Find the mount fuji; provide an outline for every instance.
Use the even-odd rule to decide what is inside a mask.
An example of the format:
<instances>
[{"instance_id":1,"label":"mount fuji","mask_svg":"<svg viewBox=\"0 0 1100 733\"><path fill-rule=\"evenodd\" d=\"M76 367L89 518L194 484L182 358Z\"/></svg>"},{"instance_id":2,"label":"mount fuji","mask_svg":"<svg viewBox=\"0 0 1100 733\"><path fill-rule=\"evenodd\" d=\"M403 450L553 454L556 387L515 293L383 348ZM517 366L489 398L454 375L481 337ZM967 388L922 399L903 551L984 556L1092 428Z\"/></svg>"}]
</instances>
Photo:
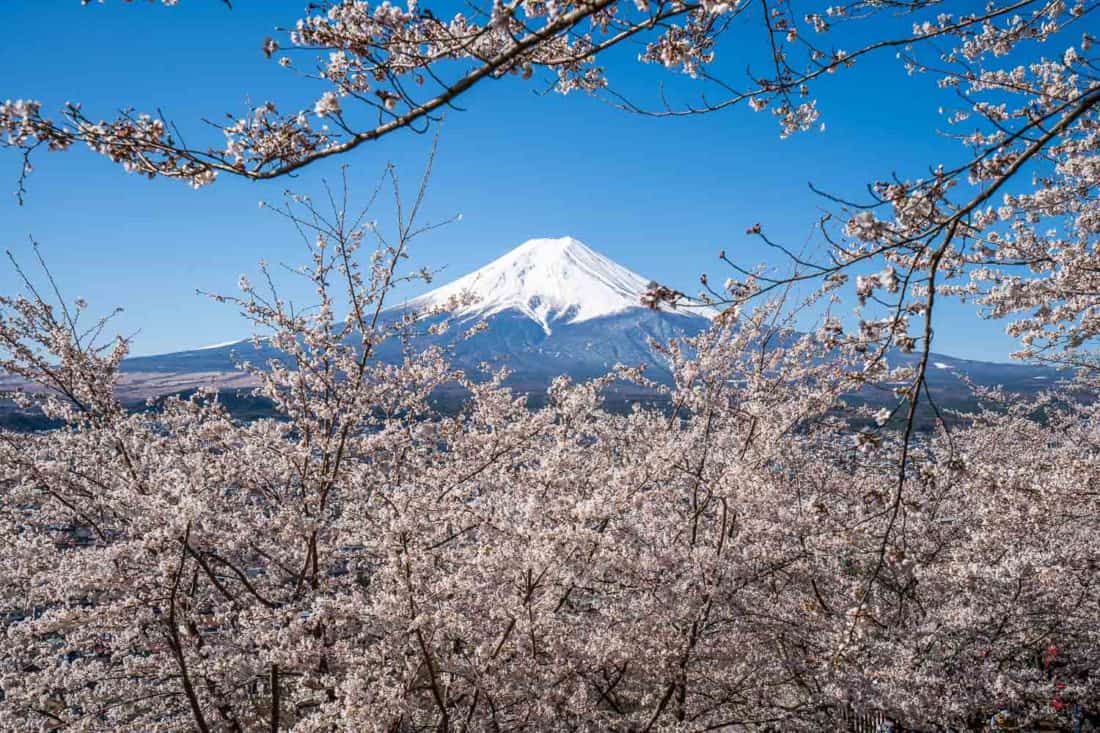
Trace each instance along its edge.
<instances>
[{"instance_id":1,"label":"mount fuji","mask_svg":"<svg viewBox=\"0 0 1100 733\"><path fill-rule=\"evenodd\" d=\"M693 335L706 328L716 312L706 307L648 309L641 302L650 280L616 263L573 237L531 239L480 269L425 294L391 306L383 315L395 318L410 310L418 312L450 304L452 327L440 336L421 335L414 339L414 346L441 345L448 347L455 365L470 371L506 365L511 372L509 383L518 389L539 391L561 374L582 378L600 375L616 364L643 365L660 375L668 372L661 358L651 349L651 341L666 342L675 338ZM234 365L244 359L256 363L276 355L274 351L245 340L173 353L127 359L123 364L127 382L142 392L198 386L200 378L230 387L243 386ZM384 361L401 358L401 344L386 342L376 352ZM458 335L484 320L485 329L465 340ZM417 331L422 331L444 316L419 322Z\"/></svg>"},{"instance_id":2,"label":"mount fuji","mask_svg":"<svg viewBox=\"0 0 1100 733\"><path fill-rule=\"evenodd\" d=\"M472 296L472 303L453 311L456 318L465 320L489 318L512 310L539 325L549 338L555 327L565 327L645 309L640 302L651 281L600 254L573 237L530 239L481 269L408 302L406 306L417 310L444 305L451 299ZM712 309L694 310L704 320L716 315Z\"/></svg>"},{"instance_id":3,"label":"mount fuji","mask_svg":"<svg viewBox=\"0 0 1100 733\"><path fill-rule=\"evenodd\" d=\"M700 333L717 313L706 306L651 309L641 303L650 281L571 237L531 239L480 269L425 294L394 305L385 314L388 318L450 304L454 325L440 336L418 335L412 342L414 349L432 344L449 347L454 365L475 374L483 366L509 368L511 386L530 395L542 393L553 378L563 374L579 379L602 375L615 364L646 365L648 375L658 379L669 376L665 363L650 345ZM123 397L142 398L190 389L205 383L228 389L248 386L248 381L235 365L244 359L257 364L279 355L272 349L244 340L174 353L128 359L123 364ZM934 354L928 382L946 398L965 399L966 391L961 374L982 385L999 385L1016 392L1033 392L1058 378L1058 372L1042 367L965 360ZM390 361L402 358L401 345L392 339L377 350L378 357ZM485 329L465 340L457 336L482 321ZM891 361L904 362L913 357L896 354ZM431 321L420 321L420 327L431 326Z\"/></svg>"},{"instance_id":4,"label":"mount fuji","mask_svg":"<svg viewBox=\"0 0 1100 733\"><path fill-rule=\"evenodd\" d=\"M572 237L530 240L473 273L393 308L393 313L408 309L419 312L457 302L466 303L450 312L454 324L446 336L429 341L450 347L456 365L472 371L482 364L508 367L513 385L538 391L561 373L581 379L603 374L616 364L644 365L658 376L668 373L663 361L650 344L696 334L707 327L717 312L705 307L648 309L641 301L651 281L613 261ZM463 341L455 336L484 321L484 330Z\"/></svg>"}]
</instances>

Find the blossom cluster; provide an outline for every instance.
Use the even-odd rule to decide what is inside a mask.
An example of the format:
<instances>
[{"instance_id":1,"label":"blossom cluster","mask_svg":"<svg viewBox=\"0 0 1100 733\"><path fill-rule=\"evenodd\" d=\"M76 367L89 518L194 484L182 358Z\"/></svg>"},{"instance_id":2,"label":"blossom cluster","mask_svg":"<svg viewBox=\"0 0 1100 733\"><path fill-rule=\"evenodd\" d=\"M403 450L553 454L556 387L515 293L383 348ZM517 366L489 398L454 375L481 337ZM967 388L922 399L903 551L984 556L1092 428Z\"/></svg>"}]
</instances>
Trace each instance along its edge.
<instances>
[{"instance_id":1,"label":"blossom cluster","mask_svg":"<svg viewBox=\"0 0 1100 733\"><path fill-rule=\"evenodd\" d=\"M1022 46L1063 38L1096 9L1084 3L996 2L976 13L946 14L939 3L925 0L904 4L912 29L899 29L887 17L897 8L868 0L795 9L789 2L602 0L484 2L447 12L411 0L404 4L358 0L314 2L282 39L268 38L260 45L265 56L316 81L322 87L313 100L298 107L267 100L222 126L226 139L191 148L166 130L175 128L156 117L126 110L112 121L86 117L77 104L65 107L57 120L42 116L37 102L7 101L0 116L0 136L27 155L41 144L60 151L80 140L130 171L178 178L199 186L211 182L219 172L261 179L286 175L322 158L337 155L406 127L423 131L460 97L484 81L505 77L548 77L556 91L604 94L628 110L661 116L713 111L739 104L772 112L784 136L823 126L813 88L822 77L848 69L874 54L900 47L909 71L937 73L941 85L1036 95L1038 108L1009 113L1000 99L978 103L974 111L989 118L1021 119L1018 114L1041 114L1091 83L1093 37L1086 32L1055 59L1022 66L1004 61ZM695 78L704 87L703 104L671 101L662 90L657 108L619 93L599 60L607 52L635 41L643 48L637 59ZM731 66L753 69L744 82L717 78L716 61L723 54L740 54ZM972 142L1008 147L1026 139L998 129L974 135ZM974 164L993 170L1011 164L1011 153L993 151ZM759 36L757 44L724 38L732 27L749 27ZM828 44L839 26L856 45L848 51ZM944 66L915 56L922 49L943 49Z\"/></svg>"},{"instance_id":2,"label":"blossom cluster","mask_svg":"<svg viewBox=\"0 0 1100 733\"><path fill-rule=\"evenodd\" d=\"M444 310L381 319L386 297L401 280L409 236L386 240L360 265L360 248L377 230L347 228L357 217L321 215L307 198L286 213L313 238L304 275L317 292L317 307L295 311L277 292L242 276L239 295L218 297L241 310L280 356L249 368L279 419L235 421L213 393L169 399L156 411L127 412L113 396L124 342L104 352L86 337L81 305L49 304L34 296L0 299L0 367L27 380L23 401L41 403L64 427L37 434L0 433L0 522L7 545L0 561L0 727L9 730L268 730L690 729L770 722L787 730L827 730L847 706L884 712L911 725L968 725L1008 709L1018 720L1067 720L1075 706L1099 699L1096 575L1100 562L1100 404L1056 397L977 413L914 441L888 427L889 412L857 432L842 399L870 379L834 321L805 336L779 301L745 309L690 341L662 345L675 379L665 387L624 366L589 382L555 381L541 409L505 388L503 372L479 380L451 369L442 350L410 352L399 364L375 359L379 347L447 316ZM622 413L605 409L605 392L626 380L654 390L657 400ZM437 410L434 397L458 387L466 398L457 413Z\"/></svg>"}]
</instances>

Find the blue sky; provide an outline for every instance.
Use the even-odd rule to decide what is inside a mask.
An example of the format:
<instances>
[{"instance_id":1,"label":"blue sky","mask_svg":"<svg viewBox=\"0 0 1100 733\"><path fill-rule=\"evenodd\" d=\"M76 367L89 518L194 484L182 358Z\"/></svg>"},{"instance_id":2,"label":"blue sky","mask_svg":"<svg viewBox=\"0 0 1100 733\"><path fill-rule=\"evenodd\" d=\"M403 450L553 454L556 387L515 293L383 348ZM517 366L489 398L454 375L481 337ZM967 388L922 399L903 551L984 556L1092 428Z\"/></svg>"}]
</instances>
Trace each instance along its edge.
<instances>
[{"instance_id":1,"label":"blue sky","mask_svg":"<svg viewBox=\"0 0 1100 733\"><path fill-rule=\"evenodd\" d=\"M417 241L414 263L445 269L444 280L466 273L531 237L570 234L648 277L694 292L701 272L720 282L728 275L715 258L719 250L748 265L771 257L744 229L759 221L773 238L801 247L826 204L806 184L857 198L866 183L893 173L916 178L934 163L960 161L964 150L935 133L943 125L936 108L946 101L927 79L909 78L896 60L886 54L826 82L819 101L828 129L781 141L771 116L739 108L712 115L660 120L630 115L586 95L538 95L532 85L510 78L481 86L461 101L467 111L447 116L429 197L428 218L443 219L461 212L462 220ZM286 188L316 194L322 178L338 178L341 163L350 164L353 189L366 197L386 161L394 162L411 188L430 148L431 137L402 133L362 147L349 157L308 168L298 178L259 183L225 179L198 192L178 183L137 178L86 151L39 156L23 207L7 192L15 189L19 157L0 149L0 241L24 261L30 258L28 236L37 239L66 294L87 298L96 309L125 308L117 328L136 337L134 353L149 354L241 338L249 328L232 309L197 296L195 290L232 292L240 273L253 273L258 261L304 263L302 244L282 220L256 206L260 200L277 201ZM48 111L69 100L82 102L90 117L110 117L120 106L162 111L192 137L203 135L201 119L244 110L249 101L273 99L289 110L307 104L320 90L263 58L261 41L300 16L305 0L236 0L232 12L215 0L183 0L177 8L115 0L82 8L78 0L41 0L0 6L6 41L0 48L1 98L40 98ZM948 304L937 325L935 350L964 357L1004 361L1013 347L1001 324L979 321L965 305ZM609 75L618 88L643 94L668 74L632 62L633 49L608 62ZM733 74L745 68L729 42L717 50ZM17 287L13 272L0 269L0 288L8 293ZM673 79L674 91L693 89Z\"/></svg>"}]
</instances>

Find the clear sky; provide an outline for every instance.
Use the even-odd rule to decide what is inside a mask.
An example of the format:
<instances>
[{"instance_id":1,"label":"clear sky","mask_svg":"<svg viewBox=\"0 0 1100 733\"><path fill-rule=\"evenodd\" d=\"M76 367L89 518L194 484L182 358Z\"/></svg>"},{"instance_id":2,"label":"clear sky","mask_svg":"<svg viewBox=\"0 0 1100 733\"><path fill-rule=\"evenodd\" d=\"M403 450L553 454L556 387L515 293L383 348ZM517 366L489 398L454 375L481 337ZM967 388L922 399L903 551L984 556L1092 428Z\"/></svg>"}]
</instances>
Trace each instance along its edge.
<instances>
[{"instance_id":1,"label":"clear sky","mask_svg":"<svg viewBox=\"0 0 1100 733\"><path fill-rule=\"evenodd\" d=\"M926 79L909 78L894 57L885 54L827 81L819 99L828 129L781 141L771 116L743 108L675 120L633 116L585 95L535 94L538 87L513 78L482 85L461 101L467 111L450 113L443 129L428 213L439 220L461 212L462 220L419 240L412 254L416 264L445 269L444 280L466 273L531 237L571 235L648 277L694 293L702 271L721 283L727 275L715 256L720 249L747 265L771 256L744 229L759 221L773 238L802 247L826 204L806 184L856 198L869 182L892 174L917 178L936 163L960 161L964 150L935 132L944 126L936 108L947 101ZM19 155L0 149L0 241L24 261L30 258L28 236L37 239L66 294L85 297L98 309L125 308L118 330L138 333L133 352L147 355L247 336L249 327L231 309L195 295L196 290L232 292L240 273L254 273L258 260L302 264L305 250L285 223L256 204L276 200L286 188L315 194L323 177L338 177L340 163L350 164L353 187L365 197L386 161L393 161L412 187L431 144L430 137L403 132L359 149L348 158L308 168L297 178L255 184L226 178L197 192L177 182L139 179L86 151L38 156L25 205L14 198ZM110 118L120 106L162 111L192 139L204 135L201 119L244 110L248 101L277 100L286 111L306 105L321 89L263 58L261 41L300 17L306 0L236 0L231 12L217 0L182 0L175 9L145 2L81 6L78 0L38 0L0 5L5 35L0 50L0 98L36 98L52 111L68 100L81 101L88 116ZM979 321L968 307L951 304L940 315L935 350L967 358L1005 360L1012 347L1001 324ZM668 74L634 63L635 48L608 62L609 75L618 88L643 94ZM728 42L717 50L732 73L743 71L745 61ZM0 287L8 293L17 287L12 271L2 269Z\"/></svg>"}]
</instances>

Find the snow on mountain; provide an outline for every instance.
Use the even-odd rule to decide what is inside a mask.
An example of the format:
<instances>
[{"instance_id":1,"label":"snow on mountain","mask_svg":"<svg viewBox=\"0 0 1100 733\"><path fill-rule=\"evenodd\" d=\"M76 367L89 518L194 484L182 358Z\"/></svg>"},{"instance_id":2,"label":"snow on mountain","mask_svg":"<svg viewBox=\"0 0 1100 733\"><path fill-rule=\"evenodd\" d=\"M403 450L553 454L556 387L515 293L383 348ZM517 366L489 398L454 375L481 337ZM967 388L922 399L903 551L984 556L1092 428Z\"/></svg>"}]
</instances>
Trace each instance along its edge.
<instances>
[{"instance_id":1,"label":"snow on mountain","mask_svg":"<svg viewBox=\"0 0 1100 733\"><path fill-rule=\"evenodd\" d=\"M615 364L646 365L650 377L660 381L669 377L666 360L652 345L691 336L705 329L716 311L704 308L650 309L640 304L650 280L605 257L572 237L531 239L475 272L392 308L391 316L406 308L421 310L470 296L471 301L454 312L463 321L483 320L487 328L467 338L466 327L435 332L430 326L447 318L438 315L420 323L408 341L392 339L378 346L375 357L395 362L407 357L406 351L435 346L445 348L453 365L471 374L483 373L482 366L506 367L516 388L531 394L544 392L547 385L560 374L579 379L605 374ZM221 380L241 377L235 366L243 360L259 364L281 356L268 344L244 340L173 353L127 359L121 367L141 396L209 383L213 376ZM935 354L928 377L937 391L967 396L960 373L980 384L1001 385L1010 390L1031 391L1058 376L1049 369L1019 364L992 364ZM908 364L916 355L893 354L892 361Z\"/></svg>"},{"instance_id":2,"label":"snow on mountain","mask_svg":"<svg viewBox=\"0 0 1100 733\"><path fill-rule=\"evenodd\" d=\"M203 351L241 344L248 339L234 339L236 340L232 340L196 347L190 350L197 351Z\"/></svg>"},{"instance_id":3,"label":"snow on mountain","mask_svg":"<svg viewBox=\"0 0 1100 733\"><path fill-rule=\"evenodd\" d=\"M618 264L574 238L566 236L558 238L538 238L529 240L475 272L409 301L403 306L417 310L443 305L454 299L472 298L472 302L453 312L460 319L485 318L507 311L517 311L539 324L548 336L552 333L554 324L576 324L623 313L632 309L642 308L641 297L647 290L650 280ZM692 308L694 314L712 318L713 311Z\"/></svg>"}]
</instances>

